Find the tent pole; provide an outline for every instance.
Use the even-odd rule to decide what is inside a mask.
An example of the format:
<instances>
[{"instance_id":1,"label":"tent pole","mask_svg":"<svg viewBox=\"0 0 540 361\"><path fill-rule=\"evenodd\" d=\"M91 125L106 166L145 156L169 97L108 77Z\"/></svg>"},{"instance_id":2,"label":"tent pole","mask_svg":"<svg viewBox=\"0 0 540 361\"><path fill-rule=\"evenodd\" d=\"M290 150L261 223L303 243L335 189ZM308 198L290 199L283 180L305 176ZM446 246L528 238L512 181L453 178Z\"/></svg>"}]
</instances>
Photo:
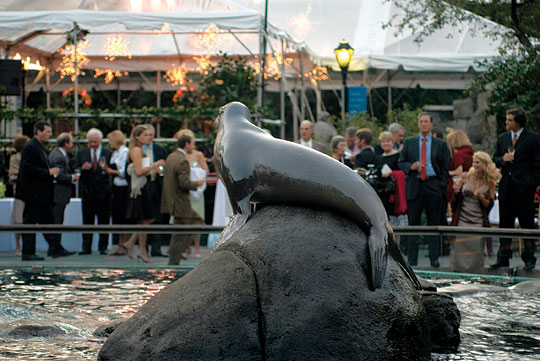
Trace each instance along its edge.
<instances>
[{"instance_id":1,"label":"tent pole","mask_svg":"<svg viewBox=\"0 0 540 361\"><path fill-rule=\"evenodd\" d=\"M45 80L46 96L46 105L47 109L50 109L51 107L50 85L50 70L48 66L46 68Z\"/></svg>"},{"instance_id":2,"label":"tent pole","mask_svg":"<svg viewBox=\"0 0 540 361\"><path fill-rule=\"evenodd\" d=\"M280 131L280 138L285 140L285 83L285 63L286 62L282 61L281 68L281 77L279 86L280 90L280 116L281 120ZM281 50L282 58L284 55L284 50L283 39L281 39Z\"/></svg>"},{"instance_id":3,"label":"tent pole","mask_svg":"<svg viewBox=\"0 0 540 361\"><path fill-rule=\"evenodd\" d=\"M78 84L78 66L77 57L78 35L77 30L78 28L76 23L74 23L73 34L74 43L73 47L74 47L73 53L74 55L74 107L75 129L75 134L79 133L79 107Z\"/></svg>"},{"instance_id":4,"label":"tent pole","mask_svg":"<svg viewBox=\"0 0 540 361\"><path fill-rule=\"evenodd\" d=\"M158 69L157 74L157 83L156 102L156 106L158 109L161 108L161 73ZM158 122L157 125L156 130L157 134L157 138L159 138L161 137L160 130L160 126L161 122Z\"/></svg>"},{"instance_id":5,"label":"tent pole","mask_svg":"<svg viewBox=\"0 0 540 361\"><path fill-rule=\"evenodd\" d=\"M264 64L263 57L264 59L263 46L263 29L259 33L259 72L258 77L257 100L257 110L256 114L257 120L257 124L259 127L262 125L261 120L262 116L261 112L263 103L263 94L264 68Z\"/></svg>"},{"instance_id":6,"label":"tent pole","mask_svg":"<svg viewBox=\"0 0 540 361\"><path fill-rule=\"evenodd\" d=\"M305 89L304 68L304 54L302 50L300 53L300 71L301 87L300 92L301 102L301 109L300 113L301 121L306 120L305 113L306 104L305 99Z\"/></svg>"},{"instance_id":7,"label":"tent pole","mask_svg":"<svg viewBox=\"0 0 540 361\"><path fill-rule=\"evenodd\" d=\"M389 71L387 75L388 76L387 81L388 79L387 85L388 89L387 102L387 110L389 113L392 109L392 96L391 79L391 75Z\"/></svg>"}]
</instances>

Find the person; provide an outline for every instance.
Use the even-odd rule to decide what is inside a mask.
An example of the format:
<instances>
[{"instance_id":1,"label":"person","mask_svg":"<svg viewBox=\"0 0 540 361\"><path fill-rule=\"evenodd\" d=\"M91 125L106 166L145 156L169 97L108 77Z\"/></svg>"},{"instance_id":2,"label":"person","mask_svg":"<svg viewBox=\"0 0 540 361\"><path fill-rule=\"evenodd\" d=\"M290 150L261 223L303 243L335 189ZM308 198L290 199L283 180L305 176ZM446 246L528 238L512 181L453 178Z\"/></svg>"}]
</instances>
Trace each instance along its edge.
<instances>
[{"instance_id":1,"label":"person","mask_svg":"<svg viewBox=\"0 0 540 361\"><path fill-rule=\"evenodd\" d=\"M462 172L467 172L472 166L474 150L467 134L462 130L456 130L448 134L447 141L452 155L451 158L449 174L450 176L446 191L446 197L449 202L452 198L454 193L454 186L453 188L454 179L459 183Z\"/></svg>"},{"instance_id":2,"label":"person","mask_svg":"<svg viewBox=\"0 0 540 361\"><path fill-rule=\"evenodd\" d=\"M538 134L526 129L527 116L523 109L515 108L508 110L506 114L506 132L499 135L493 159L498 168L501 168L502 177L499 186L499 198L500 228L514 228L516 216L522 229L537 229L534 220L534 193L540 181L540 154ZM494 268L509 267L509 260L512 256L511 239L507 238L500 238L500 245L497 255L496 263L491 266ZM521 255L525 265L525 270L533 270L536 264L535 249L536 245L534 239L523 239L524 246Z\"/></svg>"},{"instance_id":3,"label":"person","mask_svg":"<svg viewBox=\"0 0 540 361\"><path fill-rule=\"evenodd\" d=\"M98 224L106 225L110 223L110 210L111 188L108 175L105 170L106 165L110 160L112 152L102 146L103 133L98 129L92 127L87 133L88 148L77 151L74 167L76 172L80 172L79 185L80 183L80 193L82 200L82 208L83 224L94 225L96 216ZM90 255L92 251L92 245L93 233L84 233L82 248L80 255ZM108 247L108 241L109 235L106 233L100 233L98 247L100 254L105 255Z\"/></svg>"},{"instance_id":4,"label":"person","mask_svg":"<svg viewBox=\"0 0 540 361\"><path fill-rule=\"evenodd\" d=\"M112 181L111 204L111 216L113 224L131 224L126 218L126 207L129 195L129 186L126 171L129 151L125 144L126 143L124 135L120 130L115 130L107 134L109 145L113 152L110 159L110 165L105 168L106 173L113 177ZM128 252L125 246L130 236L130 234L113 234L113 243L118 242L118 247L110 255L124 255Z\"/></svg>"},{"instance_id":5,"label":"person","mask_svg":"<svg viewBox=\"0 0 540 361\"><path fill-rule=\"evenodd\" d=\"M29 139L27 136L21 135L14 138L13 147L16 151L10 158L9 168L8 172L9 182L13 188L13 194L16 194L16 186L19 170L22 150ZM10 224L13 225L23 223L23 219L24 203L21 199L15 198L13 206ZM15 233L16 251L17 257L22 255L20 240L21 238L21 233Z\"/></svg>"},{"instance_id":6,"label":"person","mask_svg":"<svg viewBox=\"0 0 540 361\"><path fill-rule=\"evenodd\" d=\"M367 128L361 128L355 133L356 137L356 144L359 149L359 153L355 156L354 169L363 168L367 168L368 165L379 166L383 164L379 157L375 154L372 146L371 145L373 134L371 130Z\"/></svg>"},{"instance_id":7,"label":"person","mask_svg":"<svg viewBox=\"0 0 540 361\"><path fill-rule=\"evenodd\" d=\"M204 180L200 179L196 181L192 181L190 175L190 166L186 156L194 151L195 145L194 139L187 134L181 134L178 138L178 149L170 154L166 159L161 208L161 212L170 215L174 217L174 224L203 224L202 218L192 209L189 197L189 191L194 190L203 185ZM172 234L170 244L168 265L179 265L182 255L194 240L194 235Z\"/></svg>"},{"instance_id":8,"label":"person","mask_svg":"<svg viewBox=\"0 0 540 361\"><path fill-rule=\"evenodd\" d=\"M73 139L71 134L67 133L61 133L57 138L57 146L49 155L49 161L51 166L59 168L60 171L55 180L54 188L53 209L53 213L55 224L63 224L65 208L70 201L72 193L72 184L78 180L79 176L72 171L68 155L73 147Z\"/></svg>"},{"instance_id":9,"label":"person","mask_svg":"<svg viewBox=\"0 0 540 361\"><path fill-rule=\"evenodd\" d=\"M161 201L163 177L162 176L162 167L158 167L149 173L149 186L150 196L152 200L152 209L154 221L154 224L169 224L169 217L161 213ZM164 162L168 154L164 148L158 144L154 142L155 136L155 127L151 124L146 124L149 134L149 144L143 144L142 146L144 157L148 158L150 162L150 165L159 160L163 160ZM147 240L148 245L151 257L167 257L161 253L161 246L164 241L165 235L161 234L149 234Z\"/></svg>"},{"instance_id":10,"label":"person","mask_svg":"<svg viewBox=\"0 0 540 361\"><path fill-rule=\"evenodd\" d=\"M346 158L345 155L347 144L346 139L341 136L337 135L332 138L331 142L331 146L333 153L332 157L352 169L353 166L350 160L351 159Z\"/></svg>"},{"instance_id":11,"label":"person","mask_svg":"<svg viewBox=\"0 0 540 361\"><path fill-rule=\"evenodd\" d=\"M206 180L209 173L209 169L203 153L195 149L191 153L187 153L187 159L190 165L191 171L191 180L202 179ZM201 217L204 223L205 217L205 203L204 194L205 184L204 184L195 191L190 191L191 208ZM194 258L200 258L200 234L196 234L194 241ZM179 130L179 135L185 134L189 135L192 139L196 139L194 133L188 129ZM189 253L191 253L188 248Z\"/></svg>"},{"instance_id":12,"label":"person","mask_svg":"<svg viewBox=\"0 0 540 361\"><path fill-rule=\"evenodd\" d=\"M403 140L405 132L405 129L401 124L397 123L393 123L389 125L388 132L392 133L393 139L393 149L399 152L402 150L402 146L403 146L401 143ZM382 144L378 143L374 148L375 153L379 156L383 153Z\"/></svg>"},{"instance_id":13,"label":"person","mask_svg":"<svg viewBox=\"0 0 540 361\"><path fill-rule=\"evenodd\" d=\"M453 212L451 225L462 227L491 227L488 216L494 202L496 185L501 176L499 171L487 153L481 151L475 153L473 157L472 168L467 172L462 173L460 181L456 181L453 185L453 194L451 202ZM482 238L469 237L464 239L456 239L452 245L451 262L454 271L474 273L484 273L484 248Z\"/></svg>"},{"instance_id":14,"label":"person","mask_svg":"<svg viewBox=\"0 0 540 361\"><path fill-rule=\"evenodd\" d=\"M399 151L395 149L394 136L390 131L386 131L379 134L380 145L383 152L380 154L382 162L387 165L393 170L399 170L399 164L398 166L399 156Z\"/></svg>"},{"instance_id":15,"label":"person","mask_svg":"<svg viewBox=\"0 0 540 361\"><path fill-rule=\"evenodd\" d=\"M305 146L326 154L328 154L327 146L321 143L316 141L312 138L314 131L314 127L312 121L305 120L300 123L300 134L301 138L296 142Z\"/></svg>"},{"instance_id":16,"label":"person","mask_svg":"<svg viewBox=\"0 0 540 361\"><path fill-rule=\"evenodd\" d=\"M406 176L406 195L408 219L410 225L420 225L422 212L425 210L428 225L440 225L442 204L449 176L448 172L450 161L450 155L448 145L443 140L433 137L431 133L433 125L431 117L428 113L421 113L418 118L419 135L405 140L399 159L399 166ZM414 266L418 261L418 241L416 237L407 237L407 241L400 243L407 254L409 263ZM428 240L429 255L431 266L435 268L439 267L440 244L437 237L430 236Z\"/></svg>"},{"instance_id":17,"label":"person","mask_svg":"<svg viewBox=\"0 0 540 361\"><path fill-rule=\"evenodd\" d=\"M50 167L47 152L43 144L47 143L52 133L50 124L45 121L37 121L34 126L34 137L27 142L22 151L19 174L16 189L16 198L24 200L23 224L55 224L52 210L54 187L53 179L59 174L60 168ZM23 233L22 261L41 261L45 259L35 254L36 242L36 233ZM69 256L73 254L62 247L59 234L43 234L49 246L48 255L54 258L65 256Z\"/></svg>"},{"instance_id":18,"label":"person","mask_svg":"<svg viewBox=\"0 0 540 361\"><path fill-rule=\"evenodd\" d=\"M351 127L347 127L345 131L345 138L347 143L347 147L345 153L347 155L350 160L353 165L354 163L355 156L359 153L359 150L356 144L356 134L357 128L352 126Z\"/></svg>"},{"instance_id":19,"label":"person","mask_svg":"<svg viewBox=\"0 0 540 361\"><path fill-rule=\"evenodd\" d=\"M151 163L149 158L144 156L143 145L151 145L152 137L151 131L147 125L139 125L132 129L130 137L128 174L130 177L130 195L127 201L126 210L126 218L137 222L146 225L153 223L155 219L154 216L153 198L150 190L151 172L156 172L160 166L164 166L165 162L161 159ZM138 239L138 252L136 257L146 263L152 263L151 259L148 255L146 245L147 235L143 233L139 233L132 236L124 245L127 250L128 257L133 258L133 246Z\"/></svg>"}]
</instances>

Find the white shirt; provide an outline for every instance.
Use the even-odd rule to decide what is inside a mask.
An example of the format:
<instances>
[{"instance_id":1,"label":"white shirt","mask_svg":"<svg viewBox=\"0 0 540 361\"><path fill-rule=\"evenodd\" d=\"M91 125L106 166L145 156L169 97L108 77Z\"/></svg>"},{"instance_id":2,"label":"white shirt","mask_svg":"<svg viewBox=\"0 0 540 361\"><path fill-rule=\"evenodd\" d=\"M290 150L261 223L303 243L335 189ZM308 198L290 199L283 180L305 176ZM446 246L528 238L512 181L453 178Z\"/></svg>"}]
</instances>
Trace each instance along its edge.
<instances>
[{"instance_id":1,"label":"white shirt","mask_svg":"<svg viewBox=\"0 0 540 361\"><path fill-rule=\"evenodd\" d=\"M517 131L516 132L512 131L511 132L511 139L515 138L514 137L514 133L516 136L516 141L518 140L521 134L522 133L524 128L523 127L521 128Z\"/></svg>"},{"instance_id":2,"label":"white shirt","mask_svg":"<svg viewBox=\"0 0 540 361\"><path fill-rule=\"evenodd\" d=\"M129 149L123 144L119 149L114 151L112 155L111 154L110 165L115 164L118 171L118 175L113 178L113 184L116 186L128 186L127 180L125 179L126 175L126 163L129 152Z\"/></svg>"},{"instance_id":3,"label":"white shirt","mask_svg":"<svg viewBox=\"0 0 540 361\"><path fill-rule=\"evenodd\" d=\"M312 139L308 139L310 140L308 141L307 142L302 139L300 139L300 144L309 148L313 148L312 143Z\"/></svg>"}]
</instances>

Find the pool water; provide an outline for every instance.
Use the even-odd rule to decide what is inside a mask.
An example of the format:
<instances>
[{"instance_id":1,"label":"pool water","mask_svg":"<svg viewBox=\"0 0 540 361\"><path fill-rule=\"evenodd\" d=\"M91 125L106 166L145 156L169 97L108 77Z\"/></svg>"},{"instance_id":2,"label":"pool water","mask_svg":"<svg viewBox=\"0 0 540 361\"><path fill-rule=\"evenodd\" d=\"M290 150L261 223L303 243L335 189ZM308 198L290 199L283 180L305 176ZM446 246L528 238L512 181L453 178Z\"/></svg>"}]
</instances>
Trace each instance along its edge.
<instances>
[{"instance_id":1,"label":"pool water","mask_svg":"<svg viewBox=\"0 0 540 361\"><path fill-rule=\"evenodd\" d=\"M18 270L1 270L0 278L0 360L95 360L105 339L92 335L95 329L112 321L130 317L153 295L186 273L179 270L130 271L118 270L57 270L37 274ZM432 354L432 360L540 360L540 294L523 294L502 287L494 290L468 293L454 298L462 314L461 334L462 340L459 352L454 354ZM7 334L13 326L29 320L33 323L58 326L60 334L55 336L23 338ZM437 281L438 288L457 282L466 283L471 281Z\"/></svg>"}]
</instances>

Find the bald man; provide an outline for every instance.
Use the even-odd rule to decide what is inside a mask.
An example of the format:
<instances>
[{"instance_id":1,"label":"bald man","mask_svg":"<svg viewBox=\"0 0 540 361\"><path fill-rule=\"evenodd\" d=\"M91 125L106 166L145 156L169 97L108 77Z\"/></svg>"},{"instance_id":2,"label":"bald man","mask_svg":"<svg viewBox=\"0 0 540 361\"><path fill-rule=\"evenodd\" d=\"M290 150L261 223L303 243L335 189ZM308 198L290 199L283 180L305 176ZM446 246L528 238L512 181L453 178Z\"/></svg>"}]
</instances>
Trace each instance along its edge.
<instances>
[{"instance_id":1,"label":"bald man","mask_svg":"<svg viewBox=\"0 0 540 361\"><path fill-rule=\"evenodd\" d=\"M313 139L314 126L312 122L307 120L305 120L300 123L300 134L301 138L296 142L298 143L312 149L316 150L325 154L329 154L328 150L328 146L322 143L318 142Z\"/></svg>"}]
</instances>

